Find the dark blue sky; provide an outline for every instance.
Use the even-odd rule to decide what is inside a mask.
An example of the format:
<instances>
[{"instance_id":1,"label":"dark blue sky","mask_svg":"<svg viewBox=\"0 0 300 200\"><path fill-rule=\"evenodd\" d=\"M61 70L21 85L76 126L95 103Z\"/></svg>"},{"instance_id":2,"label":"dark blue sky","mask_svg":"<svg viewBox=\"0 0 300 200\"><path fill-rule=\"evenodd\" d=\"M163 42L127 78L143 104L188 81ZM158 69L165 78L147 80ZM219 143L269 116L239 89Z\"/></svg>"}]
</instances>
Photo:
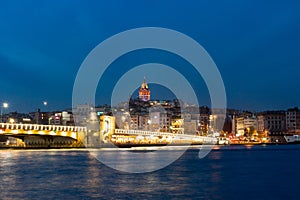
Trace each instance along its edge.
<instances>
[{"instance_id":1,"label":"dark blue sky","mask_svg":"<svg viewBox=\"0 0 300 200\"><path fill-rule=\"evenodd\" d=\"M299 81L300 69L300 5L300 1L262 1L258 0L246 1L234 0L222 1L129 1L31 1L20 1L9 0L0 2L0 64L1 68L0 91L0 101L7 101L10 105L9 111L34 111L38 107L42 107L42 101L48 101L48 108L42 108L49 110L71 107L72 101L72 90L77 71L84 59L92 49L102 41L115 34L132 28L152 26L170 28L184 33L198 41L208 52L214 60L222 75L227 93L228 107L241 109L256 110L283 109L294 106L300 106L300 85ZM199 103L208 104L206 89L199 79L199 87L196 80L194 84L199 93L203 92L203 100ZM96 102L103 102L107 101L109 91L97 92ZM155 93L159 99L159 88ZM108 76L115 76L113 71Z\"/></svg>"}]
</instances>

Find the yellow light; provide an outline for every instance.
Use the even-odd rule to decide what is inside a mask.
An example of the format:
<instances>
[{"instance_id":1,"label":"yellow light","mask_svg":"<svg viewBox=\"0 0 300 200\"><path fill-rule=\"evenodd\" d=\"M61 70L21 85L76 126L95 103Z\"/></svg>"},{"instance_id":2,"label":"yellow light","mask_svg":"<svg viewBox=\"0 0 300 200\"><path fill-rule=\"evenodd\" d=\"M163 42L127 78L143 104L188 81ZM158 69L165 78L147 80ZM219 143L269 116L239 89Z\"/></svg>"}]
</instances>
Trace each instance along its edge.
<instances>
[{"instance_id":1,"label":"yellow light","mask_svg":"<svg viewBox=\"0 0 300 200\"><path fill-rule=\"evenodd\" d=\"M50 135L56 135L56 134L53 130L52 132L51 130Z\"/></svg>"},{"instance_id":2,"label":"yellow light","mask_svg":"<svg viewBox=\"0 0 300 200\"><path fill-rule=\"evenodd\" d=\"M13 135L14 134L17 134L18 132L18 130L12 130Z\"/></svg>"},{"instance_id":3,"label":"yellow light","mask_svg":"<svg viewBox=\"0 0 300 200\"><path fill-rule=\"evenodd\" d=\"M46 133L43 131L39 131L38 134L44 135Z\"/></svg>"},{"instance_id":4,"label":"yellow light","mask_svg":"<svg viewBox=\"0 0 300 200\"><path fill-rule=\"evenodd\" d=\"M72 132L71 137L75 139L76 139L76 133L74 132Z\"/></svg>"}]
</instances>

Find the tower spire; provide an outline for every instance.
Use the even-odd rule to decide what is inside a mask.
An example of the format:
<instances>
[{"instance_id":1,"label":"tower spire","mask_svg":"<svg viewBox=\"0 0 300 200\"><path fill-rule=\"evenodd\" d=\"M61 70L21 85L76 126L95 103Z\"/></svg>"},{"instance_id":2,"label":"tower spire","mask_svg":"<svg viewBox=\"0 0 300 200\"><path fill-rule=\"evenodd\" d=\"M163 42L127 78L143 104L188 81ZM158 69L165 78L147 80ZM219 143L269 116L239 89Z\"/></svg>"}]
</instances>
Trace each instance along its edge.
<instances>
[{"instance_id":1,"label":"tower spire","mask_svg":"<svg viewBox=\"0 0 300 200\"><path fill-rule=\"evenodd\" d=\"M146 82L146 77L144 75L144 80L141 86L141 88L148 89L148 86Z\"/></svg>"}]
</instances>

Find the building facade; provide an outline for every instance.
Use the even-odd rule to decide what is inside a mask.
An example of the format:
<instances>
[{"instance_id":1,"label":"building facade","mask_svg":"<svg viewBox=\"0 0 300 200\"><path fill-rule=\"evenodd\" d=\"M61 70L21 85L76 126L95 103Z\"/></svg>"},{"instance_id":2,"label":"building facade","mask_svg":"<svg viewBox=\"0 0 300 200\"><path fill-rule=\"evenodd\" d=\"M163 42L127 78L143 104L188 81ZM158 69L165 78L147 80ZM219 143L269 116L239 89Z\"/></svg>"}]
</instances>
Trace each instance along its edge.
<instances>
[{"instance_id":1,"label":"building facade","mask_svg":"<svg viewBox=\"0 0 300 200\"><path fill-rule=\"evenodd\" d=\"M294 108L288 109L286 112L286 128L288 132L288 133L293 134L300 134L300 110L296 107Z\"/></svg>"},{"instance_id":2,"label":"building facade","mask_svg":"<svg viewBox=\"0 0 300 200\"><path fill-rule=\"evenodd\" d=\"M260 133L266 133L269 135L282 135L286 133L286 118L285 111L267 111L265 112L259 113L257 117L257 131Z\"/></svg>"},{"instance_id":3,"label":"building facade","mask_svg":"<svg viewBox=\"0 0 300 200\"><path fill-rule=\"evenodd\" d=\"M235 133L237 137L250 137L253 133L257 131L257 119L255 115L243 115L241 116L233 118L235 119L235 121L234 123L236 128Z\"/></svg>"}]
</instances>

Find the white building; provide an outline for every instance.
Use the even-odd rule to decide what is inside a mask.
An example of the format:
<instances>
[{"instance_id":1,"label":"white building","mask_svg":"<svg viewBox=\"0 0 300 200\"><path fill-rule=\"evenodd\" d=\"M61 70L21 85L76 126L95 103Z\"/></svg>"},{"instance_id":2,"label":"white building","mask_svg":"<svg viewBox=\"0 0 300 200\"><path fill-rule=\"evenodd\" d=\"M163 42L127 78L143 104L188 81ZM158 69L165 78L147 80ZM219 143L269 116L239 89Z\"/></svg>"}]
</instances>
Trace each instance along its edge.
<instances>
[{"instance_id":1,"label":"white building","mask_svg":"<svg viewBox=\"0 0 300 200\"><path fill-rule=\"evenodd\" d=\"M235 120L236 131L235 132L237 137L243 136L247 133L254 132L252 131L257 130L257 120L256 116L252 115L253 116L246 116L236 117Z\"/></svg>"}]
</instances>

